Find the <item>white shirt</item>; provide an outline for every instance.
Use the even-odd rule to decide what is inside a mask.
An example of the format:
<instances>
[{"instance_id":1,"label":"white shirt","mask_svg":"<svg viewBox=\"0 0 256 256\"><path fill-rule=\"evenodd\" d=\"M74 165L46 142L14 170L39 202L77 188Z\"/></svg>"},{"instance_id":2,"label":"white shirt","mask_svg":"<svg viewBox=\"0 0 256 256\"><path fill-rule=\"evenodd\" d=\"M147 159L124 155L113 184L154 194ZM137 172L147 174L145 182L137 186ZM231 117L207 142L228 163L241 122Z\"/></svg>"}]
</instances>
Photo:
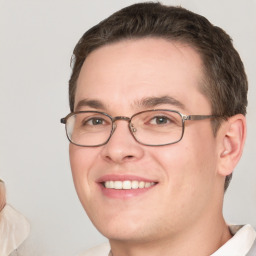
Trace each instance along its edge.
<instances>
[{"instance_id":1,"label":"white shirt","mask_svg":"<svg viewBox=\"0 0 256 256\"><path fill-rule=\"evenodd\" d=\"M229 240L221 247L214 253L209 256L247 256L247 254L250 250L254 243L256 243L256 231L249 225L241 226L235 225L233 225L229 227L233 237ZM98 246L90 249L78 255L81 256L108 256L110 249L110 245L107 243ZM256 254L254 255L251 256L256 256Z\"/></svg>"},{"instance_id":2,"label":"white shirt","mask_svg":"<svg viewBox=\"0 0 256 256\"><path fill-rule=\"evenodd\" d=\"M254 229L249 225L242 226L234 225L229 227L233 237L229 240L221 247L214 253L210 256L244 256L248 253L256 239L256 233Z\"/></svg>"}]
</instances>

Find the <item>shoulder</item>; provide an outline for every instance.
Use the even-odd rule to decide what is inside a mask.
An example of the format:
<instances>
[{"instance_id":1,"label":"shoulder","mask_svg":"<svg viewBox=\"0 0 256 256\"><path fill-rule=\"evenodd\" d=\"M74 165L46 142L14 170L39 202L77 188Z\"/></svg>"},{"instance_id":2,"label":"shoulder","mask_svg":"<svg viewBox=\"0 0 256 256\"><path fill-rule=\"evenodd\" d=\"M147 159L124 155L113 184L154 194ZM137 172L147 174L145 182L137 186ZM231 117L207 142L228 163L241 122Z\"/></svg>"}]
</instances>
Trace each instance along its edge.
<instances>
[{"instance_id":1,"label":"shoulder","mask_svg":"<svg viewBox=\"0 0 256 256\"><path fill-rule=\"evenodd\" d=\"M78 256L108 256L109 250L110 252L110 247L109 243L105 243L100 245L99 245L79 254Z\"/></svg>"}]
</instances>

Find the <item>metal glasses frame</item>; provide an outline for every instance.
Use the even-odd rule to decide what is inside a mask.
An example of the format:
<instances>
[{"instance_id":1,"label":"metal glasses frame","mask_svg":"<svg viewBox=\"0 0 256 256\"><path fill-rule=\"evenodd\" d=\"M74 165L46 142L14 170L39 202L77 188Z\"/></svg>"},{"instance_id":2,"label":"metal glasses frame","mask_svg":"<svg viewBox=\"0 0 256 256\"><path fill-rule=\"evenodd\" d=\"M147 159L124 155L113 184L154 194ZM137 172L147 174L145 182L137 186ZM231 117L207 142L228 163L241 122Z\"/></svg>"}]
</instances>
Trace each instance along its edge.
<instances>
[{"instance_id":1,"label":"metal glasses frame","mask_svg":"<svg viewBox=\"0 0 256 256\"><path fill-rule=\"evenodd\" d=\"M116 128L116 126L115 121L119 120L123 120L128 122L128 124L129 130L135 140L139 143L143 145L150 146L163 146L177 143L182 140L184 134L185 128L185 121L191 121L191 120L195 121L207 119L212 118L217 118L221 116L213 115L185 115L175 110L165 109L152 109L150 110L141 111L137 113L136 113L130 117L123 116L119 116L113 117L106 113L98 111L78 111L69 113L66 117L62 118L61 118L60 122L65 125L66 134L68 139L72 144L83 147L96 147L101 146L107 144L110 139ZM170 143L153 145L151 144L146 144L141 142L135 137L133 127L131 122L134 117L142 113L150 112L154 112L155 111L164 111L173 112L179 114L182 120L182 131L180 139L176 141ZM69 138L67 130L67 122L68 118L79 113L96 113L104 115L108 117L112 122L112 126L110 134L107 140L103 143L95 145L82 145L75 143Z\"/></svg>"}]
</instances>

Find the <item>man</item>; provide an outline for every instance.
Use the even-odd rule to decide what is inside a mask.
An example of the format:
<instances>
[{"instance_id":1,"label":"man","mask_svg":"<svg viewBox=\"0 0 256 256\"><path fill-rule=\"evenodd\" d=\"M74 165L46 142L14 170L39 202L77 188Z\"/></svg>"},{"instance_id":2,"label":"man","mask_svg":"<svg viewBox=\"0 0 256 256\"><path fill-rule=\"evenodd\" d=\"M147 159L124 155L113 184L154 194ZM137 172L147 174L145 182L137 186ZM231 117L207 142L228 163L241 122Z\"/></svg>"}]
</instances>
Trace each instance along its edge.
<instances>
[{"instance_id":1,"label":"man","mask_svg":"<svg viewBox=\"0 0 256 256\"><path fill-rule=\"evenodd\" d=\"M82 255L149 256L161 255L191 256L222 255L256 255L256 234L250 225L241 227L227 226L222 213L224 191L228 186L232 173L242 154L246 133L247 80L243 65L228 35L221 29L212 25L203 17L179 7L169 7L156 3L145 3L130 6L119 11L86 32L80 40L74 50L73 69L69 85L71 113L61 120L66 124L67 135L70 142L70 161L75 186L80 200L89 217L98 230L109 239L110 246L96 248Z\"/></svg>"}]
</instances>

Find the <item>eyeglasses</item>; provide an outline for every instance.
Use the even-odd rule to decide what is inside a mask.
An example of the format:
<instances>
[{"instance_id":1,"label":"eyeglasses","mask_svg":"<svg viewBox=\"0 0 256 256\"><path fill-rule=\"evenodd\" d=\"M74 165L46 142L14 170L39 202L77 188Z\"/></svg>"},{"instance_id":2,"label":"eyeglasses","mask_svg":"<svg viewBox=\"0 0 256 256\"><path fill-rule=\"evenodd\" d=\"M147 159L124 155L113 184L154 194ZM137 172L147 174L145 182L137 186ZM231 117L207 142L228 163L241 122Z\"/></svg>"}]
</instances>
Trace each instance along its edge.
<instances>
[{"instance_id":1,"label":"eyeglasses","mask_svg":"<svg viewBox=\"0 0 256 256\"><path fill-rule=\"evenodd\" d=\"M105 113L97 111L83 111L73 112L61 119L61 123L65 124L66 134L69 141L77 146L88 147L94 147L106 144L110 139L116 128L116 121L121 120L127 121L130 132L136 141L143 145L152 146L162 146L177 143L182 139L185 127L185 121L192 120L202 120L219 116L211 115L184 115L177 111L165 109L154 109L139 112L130 117L120 116L112 117Z\"/></svg>"}]
</instances>

